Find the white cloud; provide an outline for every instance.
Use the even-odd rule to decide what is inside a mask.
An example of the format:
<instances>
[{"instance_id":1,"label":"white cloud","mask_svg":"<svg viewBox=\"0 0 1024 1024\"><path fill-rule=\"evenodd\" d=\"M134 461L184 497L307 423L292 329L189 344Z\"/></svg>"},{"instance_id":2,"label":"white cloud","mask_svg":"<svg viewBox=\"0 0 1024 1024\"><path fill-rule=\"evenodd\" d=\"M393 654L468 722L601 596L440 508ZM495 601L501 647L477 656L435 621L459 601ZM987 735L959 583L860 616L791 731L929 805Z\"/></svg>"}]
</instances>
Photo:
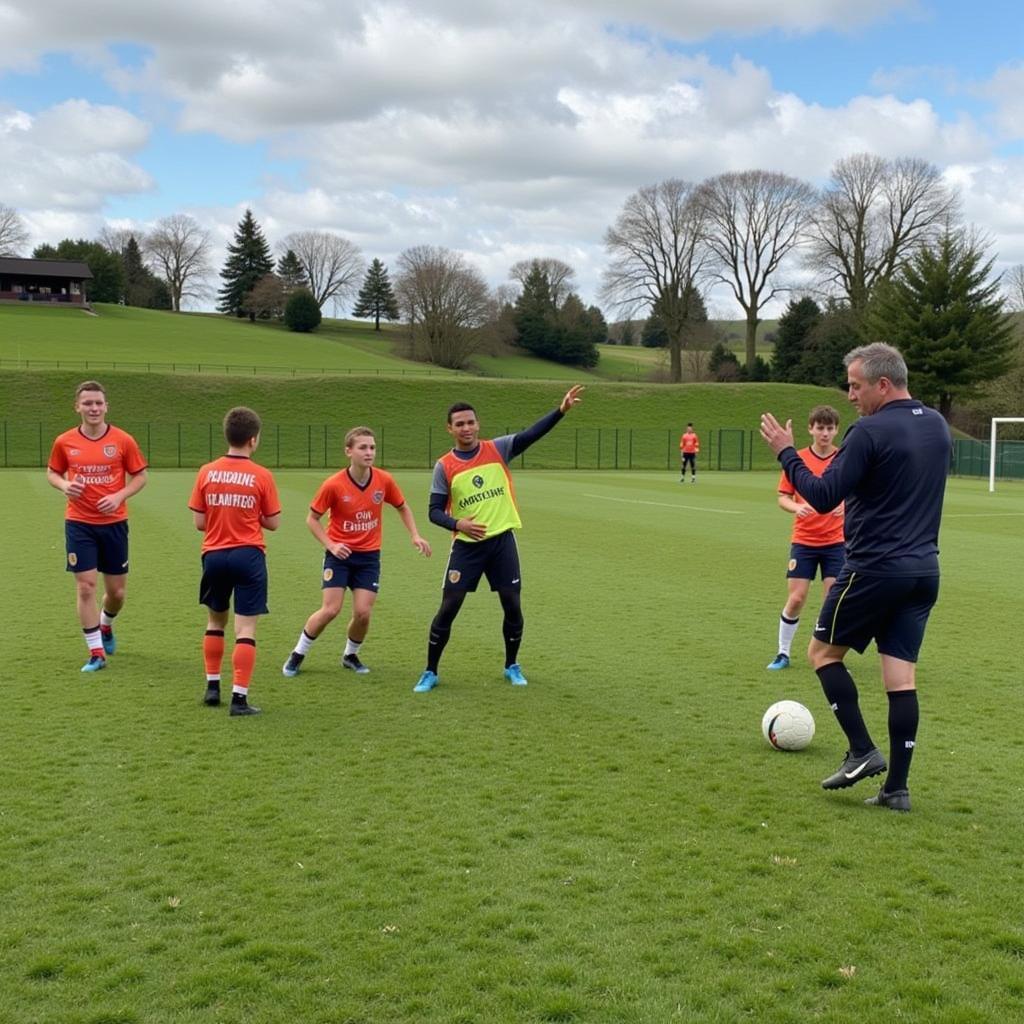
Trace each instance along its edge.
<instances>
[{"instance_id":1,"label":"white cloud","mask_svg":"<svg viewBox=\"0 0 1024 1024\"><path fill-rule=\"evenodd\" d=\"M1019 61L999 68L988 81L976 86L973 91L977 94L994 101L996 106L995 121L1001 131L1008 137L1019 139L1024 138L1024 62Z\"/></svg>"}]
</instances>

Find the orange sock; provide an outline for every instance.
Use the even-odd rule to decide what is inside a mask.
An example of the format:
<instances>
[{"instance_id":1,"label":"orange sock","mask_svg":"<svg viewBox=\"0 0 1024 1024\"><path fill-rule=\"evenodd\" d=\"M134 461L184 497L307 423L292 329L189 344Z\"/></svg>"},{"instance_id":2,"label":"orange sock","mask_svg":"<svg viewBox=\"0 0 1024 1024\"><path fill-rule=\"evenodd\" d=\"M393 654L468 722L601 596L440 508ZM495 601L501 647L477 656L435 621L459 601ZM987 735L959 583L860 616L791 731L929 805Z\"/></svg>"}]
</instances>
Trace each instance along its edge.
<instances>
[{"instance_id":1,"label":"orange sock","mask_svg":"<svg viewBox=\"0 0 1024 1024\"><path fill-rule=\"evenodd\" d=\"M256 643L254 639L246 638L238 638L235 644L232 657L233 675L233 691L238 692L245 692L248 688L251 680L256 658Z\"/></svg>"},{"instance_id":2,"label":"orange sock","mask_svg":"<svg viewBox=\"0 0 1024 1024\"><path fill-rule=\"evenodd\" d=\"M204 637L203 646L203 652L207 677L220 678L221 668L225 643L223 630L207 630Z\"/></svg>"}]
</instances>

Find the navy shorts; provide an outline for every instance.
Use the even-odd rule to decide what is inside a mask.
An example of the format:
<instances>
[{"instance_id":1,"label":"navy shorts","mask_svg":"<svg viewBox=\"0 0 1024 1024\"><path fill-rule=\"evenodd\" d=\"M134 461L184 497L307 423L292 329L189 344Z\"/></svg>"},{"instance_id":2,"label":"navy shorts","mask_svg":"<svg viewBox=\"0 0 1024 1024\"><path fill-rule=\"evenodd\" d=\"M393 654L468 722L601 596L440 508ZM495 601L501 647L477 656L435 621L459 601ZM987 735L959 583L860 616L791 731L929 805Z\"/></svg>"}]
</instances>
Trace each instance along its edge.
<instances>
[{"instance_id":1,"label":"navy shorts","mask_svg":"<svg viewBox=\"0 0 1024 1024\"><path fill-rule=\"evenodd\" d=\"M122 575L128 573L128 520L107 524L92 524L66 519L65 524L66 548L66 570L74 573L97 570L105 575Z\"/></svg>"},{"instance_id":2,"label":"navy shorts","mask_svg":"<svg viewBox=\"0 0 1024 1024\"><path fill-rule=\"evenodd\" d=\"M822 547L816 547L795 543L791 545L787 574L787 578L814 580L820 567L821 579L837 577L842 569L845 559L845 545L841 543Z\"/></svg>"},{"instance_id":3,"label":"navy shorts","mask_svg":"<svg viewBox=\"0 0 1024 1024\"><path fill-rule=\"evenodd\" d=\"M468 542L456 540L453 544L445 574L443 590L474 592L482 575L486 576L492 590L521 590L521 575L518 549L513 529L479 542Z\"/></svg>"},{"instance_id":4,"label":"navy shorts","mask_svg":"<svg viewBox=\"0 0 1024 1024\"><path fill-rule=\"evenodd\" d=\"M869 576L843 569L826 597L814 628L814 637L827 644L852 648L862 654L873 638L879 652L909 662L917 661L929 614L938 596L939 579L937 575L905 577Z\"/></svg>"},{"instance_id":5,"label":"navy shorts","mask_svg":"<svg viewBox=\"0 0 1024 1024\"><path fill-rule=\"evenodd\" d=\"M362 589L378 593L381 565L380 550L367 552L354 552L346 559L339 559L329 552L325 552L322 577L322 589L336 588Z\"/></svg>"},{"instance_id":6,"label":"navy shorts","mask_svg":"<svg viewBox=\"0 0 1024 1024\"><path fill-rule=\"evenodd\" d=\"M228 611L234 594L234 610L237 615L254 616L268 613L267 601L268 581L265 554L260 548L249 546L207 551L202 557L203 570L200 585L199 603L216 612Z\"/></svg>"}]
</instances>

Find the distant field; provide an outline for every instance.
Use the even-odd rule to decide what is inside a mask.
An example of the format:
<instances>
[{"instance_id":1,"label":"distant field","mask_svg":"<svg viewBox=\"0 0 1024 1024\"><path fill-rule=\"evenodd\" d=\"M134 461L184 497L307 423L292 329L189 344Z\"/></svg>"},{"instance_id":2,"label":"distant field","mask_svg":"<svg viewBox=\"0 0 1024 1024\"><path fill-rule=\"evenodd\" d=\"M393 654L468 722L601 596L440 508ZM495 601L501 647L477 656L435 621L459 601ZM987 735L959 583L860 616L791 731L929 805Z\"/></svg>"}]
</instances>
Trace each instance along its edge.
<instances>
[{"instance_id":1,"label":"distant field","mask_svg":"<svg viewBox=\"0 0 1024 1024\"><path fill-rule=\"evenodd\" d=\"M774 473L718 474L682 488L669 473L516 473L523 518L525 690L503 683L499 603L485 588L468 599L441 665L441 687L416 696L448 535L424 522L429 474L409 471L397 477L436 552L429 562L415 554L395 515L387 511L381 596L362 656L373 672L358 678L338 667L346 617L334 622L293 680L279 669L319 596L319 553L301 520L323 472L280 472L283 528L268 538L271 614L260 622L252 699L265 713L247 721L201 706L203 613L196 603L199 540L185 506L193 474L158 471L133 503L129 600L117 624L120 648L105 672L85 677L71 580L63 570L62 503L40 472L2 472L6 589L0 864L0 1020L14 1024L676 1024L899 1022L919 1024L1005 1024L1021 1019L1024 932L1017 900L1024 844L1020 797L1019 566L1024 560L1024 488L1010 486L990 497L980 481L951 481L942 536L943 585L919 665L923 719L910 783L915 807L908 817L862 806L874 784L826 794L818 782L838 765L844 743L813 674L799 657L787 673L768 673L785 586L789 520L776 506ZM760 736L762 711L782 696L807 703L818 724L813 744L799 755L773 752ZM874 654L850 658L869 725L884 745L886 708ZM800 625L798 650L810 634L810 613Z\"/></svg>"}]
</instances>

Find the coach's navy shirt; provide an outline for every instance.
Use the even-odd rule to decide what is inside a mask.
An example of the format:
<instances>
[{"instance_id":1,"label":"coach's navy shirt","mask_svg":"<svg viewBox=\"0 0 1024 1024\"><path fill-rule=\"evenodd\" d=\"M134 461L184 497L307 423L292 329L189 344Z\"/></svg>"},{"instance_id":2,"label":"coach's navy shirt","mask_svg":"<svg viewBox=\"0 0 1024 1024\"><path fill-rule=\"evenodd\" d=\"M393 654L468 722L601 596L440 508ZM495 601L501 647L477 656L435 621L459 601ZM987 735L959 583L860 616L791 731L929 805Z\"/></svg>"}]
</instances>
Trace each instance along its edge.
<instances>
[{"instance_id":1,"label":"coach's navy shirt","mask_svg":"<svg viewBox=\"0 0 1024 1024\"><path fill-rule=\"evenodd\" d=\"M803 498L819 512L828 512L845 499L846 566L852 571L873 575L917 576L938 574L938 533L952 443L947 424L941 414L912 398L890 401L872 415L859 418L847 431L839 450L822 477L815 477L791 447L780 453L779 460L790 481Z\"/></svg>"}]
</instances>

